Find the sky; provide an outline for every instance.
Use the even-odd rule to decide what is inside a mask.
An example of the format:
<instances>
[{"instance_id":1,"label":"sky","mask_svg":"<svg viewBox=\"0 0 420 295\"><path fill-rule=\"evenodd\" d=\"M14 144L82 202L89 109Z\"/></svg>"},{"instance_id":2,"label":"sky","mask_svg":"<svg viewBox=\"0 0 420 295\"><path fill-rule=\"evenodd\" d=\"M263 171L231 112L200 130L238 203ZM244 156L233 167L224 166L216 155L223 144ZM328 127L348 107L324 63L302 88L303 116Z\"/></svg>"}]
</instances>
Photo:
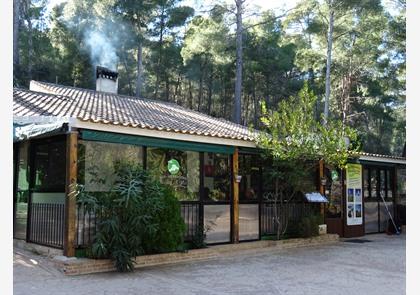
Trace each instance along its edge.
<instances>
[{"instance_id":1,"label":"sky","mask_svg":"<svg viewBox=\"0 0 420 295\"><path fill-rule=\"evenodd\" d=\"M263 10L272 9L279 12L293 8L298 1L294 0L247 0L245 5L250 8L253 6L259 6ZM183 5L191 6L197 11L205 10L211 5L218 2L222 2L222 0L184 0L180 3ZM383 5L387 8L390 13L393 14L397 12L393 9L392 0L381 0ZM62 3L68 0L50 0L47 9L47 13L49 13L55 5ZM229 4L229 2L234 3L234 0L226 0Z\"/></svg>"}]
</instances>

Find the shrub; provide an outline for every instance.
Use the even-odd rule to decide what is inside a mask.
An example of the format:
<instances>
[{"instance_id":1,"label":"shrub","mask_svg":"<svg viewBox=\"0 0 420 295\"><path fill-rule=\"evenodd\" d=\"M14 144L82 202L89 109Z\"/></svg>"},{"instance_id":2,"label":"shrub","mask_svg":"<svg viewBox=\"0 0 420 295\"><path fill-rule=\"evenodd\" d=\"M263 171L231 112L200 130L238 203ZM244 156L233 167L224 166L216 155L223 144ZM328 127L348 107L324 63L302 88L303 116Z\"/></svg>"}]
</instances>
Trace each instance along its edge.
<instances>
[{"instance_id":1,"label":"shrub","mask_svg":"<svg viewBox=\"0 0 420 295\"><path fill-rule=\"evenodd\" d=\"M322 224L322 218L320 215L316 214L312 214L303 218L302 219L299 223L297 228L299 237L306 238L316 236L320 235L319 234L319 224Z\"/></svg>"},{"instance_id":2,"label":"shrub","mask_svg":"<svg viewBox=\"0 0 420 295\"><path fill-rule=\"evenodd\" d=\"M205 241L207 233L210 229L210 227L209 226L203 227L202 225L198 225L196 229L193 236L192 237L191 245L193 249L198 249L207 247L207 245Z\"/></svg>"},{"instance_id":3,"label":"shrub","mask_svg":"<svg viewBox=\"0 0 420 295\"><path fill-rule=\"evenodd\" d=\"M102 194L88 195L81 190L78 201L85 204L87 208L94 210L98 219L98 231L95 236L91 249L93 256L97 258L112 258L118 271L129 271L133 270L134 257L146 253L173 251L181 244L185 225L181 216L179 204L171 190L158 182L137 164L131 163L119 163L114 167L117 178L111 191Z\"/></svg>"}]
</instances>

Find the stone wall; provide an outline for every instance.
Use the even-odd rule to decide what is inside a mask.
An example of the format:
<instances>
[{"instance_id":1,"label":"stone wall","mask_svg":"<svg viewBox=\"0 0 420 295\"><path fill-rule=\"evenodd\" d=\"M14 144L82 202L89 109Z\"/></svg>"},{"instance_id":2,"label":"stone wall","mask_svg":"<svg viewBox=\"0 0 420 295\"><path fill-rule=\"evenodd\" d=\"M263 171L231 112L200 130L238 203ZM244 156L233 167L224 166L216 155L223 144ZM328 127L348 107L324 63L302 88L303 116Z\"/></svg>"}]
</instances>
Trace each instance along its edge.
<instances>
[{"instance_id":1,"label":"stone wall","mask_svg":"<svg viewBox=\"0 0 420 295\"><path fill-rule=\"evenodd\" d=\"M213 246L208 248L191 250L184 252L177 252L161 254L140 256L136 257L135 268L140 268L168 264L182 263L196 261L214 259L220 257L239 255L255 254L279 251L285 249L308 246L322 245L337 242L339 238L337 234L329 234L307 239L292 239L277 241L268 240L235 244L229 244ZM114 271L116 270L111 260L107 259L68 258L62 256L58 256L53 259L56 266L66 275L75 275L104 272Z\"/></svg>"}]
</instances>

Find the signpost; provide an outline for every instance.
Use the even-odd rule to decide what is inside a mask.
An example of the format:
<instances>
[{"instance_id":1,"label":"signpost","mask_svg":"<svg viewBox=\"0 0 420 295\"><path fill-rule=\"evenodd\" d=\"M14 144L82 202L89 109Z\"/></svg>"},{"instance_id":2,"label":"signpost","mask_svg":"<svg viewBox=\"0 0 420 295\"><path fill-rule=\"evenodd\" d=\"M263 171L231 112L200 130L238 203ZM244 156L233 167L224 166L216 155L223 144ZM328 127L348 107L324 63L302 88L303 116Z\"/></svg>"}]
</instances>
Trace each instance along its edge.
<instances>
[{"instance_id":1,"label":"signpost","mask_svg":"<svg viewBox=\"0 0 420 295\"><path fill-rule=\"evenodd\" d=\"M347 169L346 178L346 185L347 183L346 192L346 205L347 225L361 225L363 222L363 217L362 194L362 165L358 164L347 164L346 171Z\"/></svg>"}]
</instances>

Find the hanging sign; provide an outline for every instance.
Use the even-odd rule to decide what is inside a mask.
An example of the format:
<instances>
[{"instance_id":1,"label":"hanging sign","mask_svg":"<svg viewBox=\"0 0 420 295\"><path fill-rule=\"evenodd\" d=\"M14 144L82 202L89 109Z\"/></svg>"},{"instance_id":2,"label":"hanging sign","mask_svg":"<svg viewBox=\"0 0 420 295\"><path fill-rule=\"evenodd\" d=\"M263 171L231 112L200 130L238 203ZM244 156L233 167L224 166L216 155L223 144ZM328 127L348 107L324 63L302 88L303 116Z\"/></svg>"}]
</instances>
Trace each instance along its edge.
<instances>
[{"instance_id":1,"label":"hanging sign","mask_svg":"<svg viewBox=\"0 0 420 295\"><path fill-rule=\"evenodd\" d=\"M338 177L338 172L336 170L332 170L331 173L331 177L333 181L337 181L339 176Z\"/></svg>"},{"instance_id":2,"label":"hanging sign","mask_svg":"<svg viewBox=\"0 0 420 295\"><path fill-rule=\"evenodd\" d=\"M180 168L180 166L179 162L175 159L172 159L168 161L168 170L171 175L175 175L179 172Z\"/></svg>"},{"instance_id":3,"label":"hanging sign","mask_svg":"<svg viewBox=\"0 0 420 295\"><path fill-rule=\"evenodd\" d=\"M363 221L362 214L362 165L358 164L347 164L346 169L346 182L347 186L346 193L346 201L347 225L361 225Z\"/></svg>"}]
</instances>

